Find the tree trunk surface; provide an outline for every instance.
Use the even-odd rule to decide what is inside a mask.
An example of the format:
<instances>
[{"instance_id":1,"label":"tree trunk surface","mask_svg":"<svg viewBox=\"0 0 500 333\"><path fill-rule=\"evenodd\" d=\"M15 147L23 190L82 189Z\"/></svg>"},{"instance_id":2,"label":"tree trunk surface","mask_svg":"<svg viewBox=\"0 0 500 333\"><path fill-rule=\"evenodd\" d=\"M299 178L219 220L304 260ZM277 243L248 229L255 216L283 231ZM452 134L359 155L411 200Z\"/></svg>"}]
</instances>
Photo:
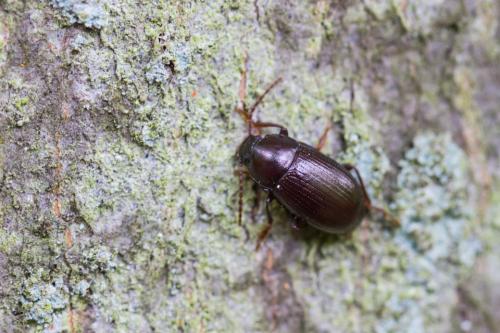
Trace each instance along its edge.
<instances>
[{"instance_id":1,"label":"tree trunk surface","mask_svg":"<svg viewBox=\"0 0 500 333\"><path fill-rule=\"evenodd\" d=\"M500 4L493 0L363 0L341 1L311 0L196 1L66 0L38 1L0 0L0 332L17 332L498 332L500 298L499 259L500 215L499 165L500 145L499 96L500 82ZM263 193L258 194L249 179L243 183L243 226L237 225L239 190L235 153L248 131L245 122L234 110L240 100L240 78L247 72L246 105L250 105L278 76L284 79L259 106L256 118L285 125L295 139L315 146L325 127L332 125L322 152L340 161L358 166L373 202L390 210L401 221L401 228L392 228L382 215L371 213L351 235L329 235L309 229L293 230L288 214L276 201L271 205L275 225L259 251L254 250L259 233L267 223Z\"/></svg>"}]
</instances>

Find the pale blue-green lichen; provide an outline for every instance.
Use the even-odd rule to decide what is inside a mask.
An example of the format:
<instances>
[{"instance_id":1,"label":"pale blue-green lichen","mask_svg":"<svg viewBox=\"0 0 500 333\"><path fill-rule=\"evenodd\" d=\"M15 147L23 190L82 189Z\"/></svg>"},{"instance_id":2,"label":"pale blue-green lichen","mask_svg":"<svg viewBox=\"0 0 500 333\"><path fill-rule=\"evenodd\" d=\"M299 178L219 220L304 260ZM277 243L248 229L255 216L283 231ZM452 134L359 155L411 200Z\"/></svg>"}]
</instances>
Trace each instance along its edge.
<instances>
[{"instance_id":1,"label":"pale blue-green lichen","mask_svg":"<svg viewBox=\"0 0 500 333\"><path fill-rule=\"evenodd\" d=\"M82 280L76 284L75 289L75 293L81 296L85 296L88 294L90 286L90 283L86 280Z\"/></svg>"},{"instance_id":2,"label":"pale blue-green lichen","mask_svg":"<svg viewBox=\"0 0 500 333\"><path fill-rule=\"evenodd\" d=\"M107 1L95 0L86 1L74 0L51 0L54 6L60 9L65 17L68 19L70 24L77 23L83 24L85 27L90 28L100 29L106 26L108 21L108 12L105 8Z\"/></svg>"},{"instance_id":3,"label":"pale blue-green lichen","mask_svg":"<svg viewBox=\"0 0 500 333\"><path fill-rule=\"evenodd\" d=\"M404 232L412 241L412 248L423 253L433 262L445 259L460 262L466 265L471 265L474 258L474 253L463 253L459 251L457 239L463 240L461 245L470 244L464 248L478 249L478 245L470 235L469 224L474 219L472 203L468 199L472 192L468 190L470 182L466 176L468 171L465 156L459 147L452 142L449 136L437 136L430 134L418 136L414 142L414 147L407 152L404 160L400 162L401 170L398 177L398 185L400 189L397 193L397 199L393 207L399 210Z\"/></svg>"},{"instance_id":4,"label":"pale blue-green lichen","mask_svg":"<svg viewBox=\"0 0 500 333\"><path fill-rule=\"evenodd\" d=\"M50 274L41 268L33 272L32 276L24 281L21 292L20 304L25 314L26 320L34 322L39 325L44 325L52 322L52 316L56 313L61 311L67 307L67 295L68 291L62 277L55 278L51 280L45 281Z\"/></svg>"}]
</instances>

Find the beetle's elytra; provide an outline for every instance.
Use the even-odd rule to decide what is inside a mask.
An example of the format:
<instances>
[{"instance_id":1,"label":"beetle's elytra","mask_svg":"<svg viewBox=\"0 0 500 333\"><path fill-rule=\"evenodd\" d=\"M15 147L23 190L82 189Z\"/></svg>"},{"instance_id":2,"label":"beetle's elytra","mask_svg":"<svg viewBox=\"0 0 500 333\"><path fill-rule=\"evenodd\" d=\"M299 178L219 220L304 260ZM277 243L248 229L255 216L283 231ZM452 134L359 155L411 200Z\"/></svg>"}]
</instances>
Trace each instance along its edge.
<instances>
[{"instance_id":1,"label":"beetle's elytra","mask_svg":"<svg viewBox=\"0 0 500 333\"><path fill-rule=\"evenodd\" d=\"M361 176L354 166L339 163L321 153L319 149L326 135L326 130L317 148L295 140L289 136L286 128L278 124L253 121L252 116L254 111L263 98L281 79L275 80L247 111L243 100L245 95L246 76L244 71L240 88L240 104L236 111L241 114L248 123L248 135L239 147L238 154L239 162L246 170L250 176L268 195L266 203L266 209L269 223L259 237L257 248L269 232L272 222L272 217L269 210L269 204L274 198L291 213L295 218L327 233L346 233L357 227L367 213L371 210L379 210L390 220L396 224L399 223L382 209L372 205L363 183ZM279 134L262 135L259 130L266 127L280 128ZM239 220L241 223L241 186L240 182L240 201ZM257 131L257 135L253 135L252 131ZM240 181L242 175L240 170ZM355 173L356 177L351 172Z\"/></svg>"}]
</instances>

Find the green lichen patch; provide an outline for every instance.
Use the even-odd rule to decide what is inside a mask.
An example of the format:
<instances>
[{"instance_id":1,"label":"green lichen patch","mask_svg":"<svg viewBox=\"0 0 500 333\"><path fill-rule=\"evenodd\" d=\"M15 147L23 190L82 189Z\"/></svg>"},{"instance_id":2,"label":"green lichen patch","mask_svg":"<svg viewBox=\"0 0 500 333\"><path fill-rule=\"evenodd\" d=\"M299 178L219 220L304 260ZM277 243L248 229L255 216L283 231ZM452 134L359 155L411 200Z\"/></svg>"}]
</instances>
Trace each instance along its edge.
<instances>
[{"instance_id":1,"label":"green lichen patch","mask_svg":"<svg viewBox=\"0 0 500 333\"><path fill-rule=\"evenodd\" d=\"M14 126L21 127L29 123L36 115L35 105L38 101L38 95L39 89L35 88L32 82L28 82L22 79L20 80L8 75L7 78L11 78L11 80L7 80L0 82L1 86L5 89L2 93L3 99L2 105L5 119L10 126ZM7 91L16 92L16 97L7 95Z\"/></svg>"}]
</instances>

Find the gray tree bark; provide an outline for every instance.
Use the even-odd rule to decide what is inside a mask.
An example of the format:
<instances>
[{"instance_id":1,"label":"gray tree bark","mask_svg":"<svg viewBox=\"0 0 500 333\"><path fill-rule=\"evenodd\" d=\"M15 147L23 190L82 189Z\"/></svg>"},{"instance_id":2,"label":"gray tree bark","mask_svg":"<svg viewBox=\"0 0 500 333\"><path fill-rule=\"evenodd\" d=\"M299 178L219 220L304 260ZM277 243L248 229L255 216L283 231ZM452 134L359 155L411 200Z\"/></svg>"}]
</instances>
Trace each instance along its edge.
<instances>
[{"instance_id":1,"label":"gray tree bark","mask_svg":"<svg viewBox=\"0 0 500 333\"><path fill-rule=\"evenodd\" d=\"M493 332L499 327L493 311L498 308L498 279L492 267L499 262L494 245L499 234L500 192L498 188L500 55L499 3L493 0L301 1L297 0L165 1L66 0L38 1L0 0L0 332L339 332ZM390 229L381 216L370 215L351 236L331 236L308 230L297 232L290 228L286 212L277 204L272 205L275 224L261 251L254 251L256 237L266 222L263 205L254 209L257 198L248 181L244 187L244 224L250 236L237 224L238 192L234 153L247 132L243 120L234 112L246 53L248 57L248 104L278 76L285 80L267 97L258 112L259 118L285 125L296 139L314 144L328 124L335 126L322 152L359 167L374 203L387 207L402 221L400 229Z\"/></svg>"}]
</instances>

